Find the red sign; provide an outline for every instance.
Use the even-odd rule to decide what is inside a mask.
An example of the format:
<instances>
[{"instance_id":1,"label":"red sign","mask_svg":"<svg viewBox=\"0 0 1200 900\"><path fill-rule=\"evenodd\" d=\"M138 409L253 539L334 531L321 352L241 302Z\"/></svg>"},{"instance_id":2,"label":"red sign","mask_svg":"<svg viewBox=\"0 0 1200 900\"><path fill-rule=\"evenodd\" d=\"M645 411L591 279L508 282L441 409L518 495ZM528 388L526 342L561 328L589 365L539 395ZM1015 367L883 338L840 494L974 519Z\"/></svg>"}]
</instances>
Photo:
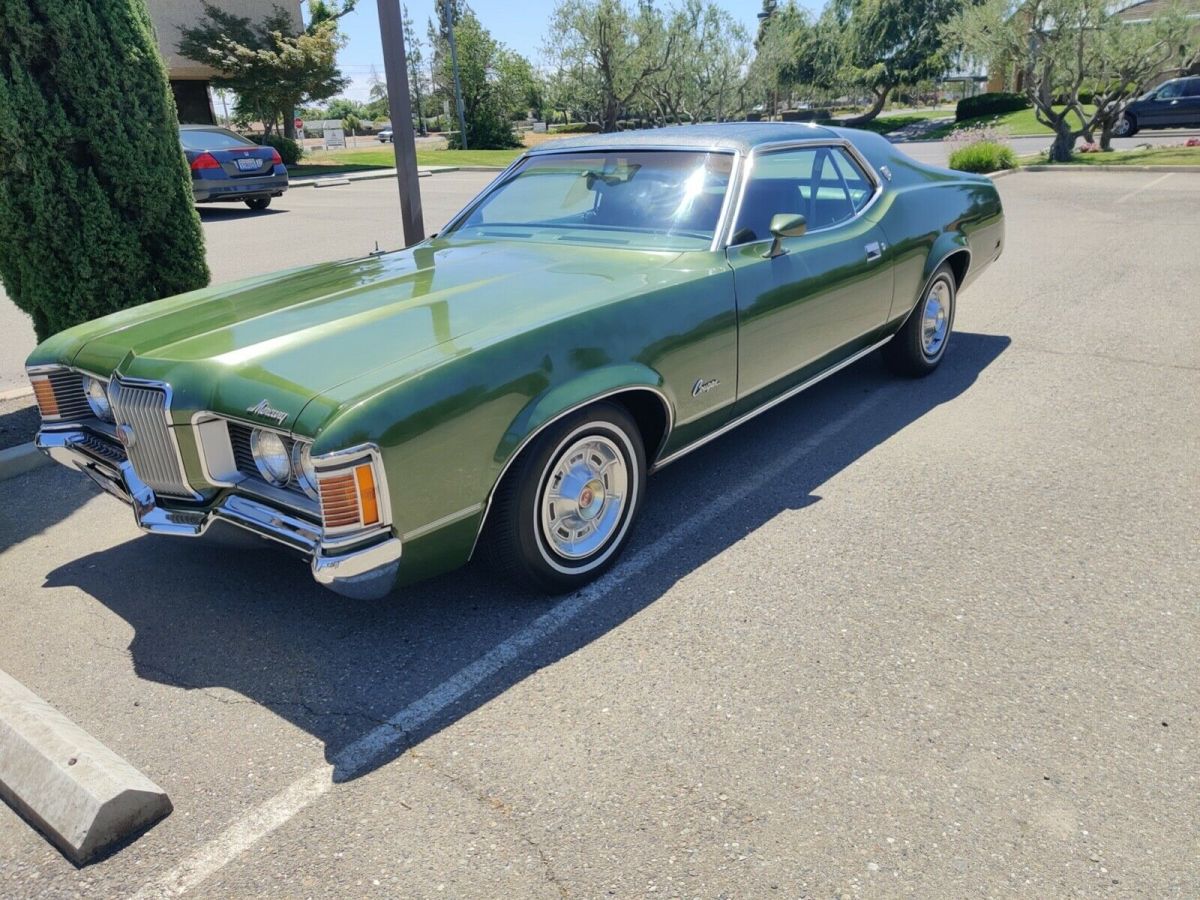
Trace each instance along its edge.
<instances>
[{"instance_id":1,"label":"red sign","mask_svg":"<svg viewBox=\"0 0 1200 900\"><path fill-rule=\"evenodd\" d=\"M297 131L302 130L304 124L302 119L296 118L294 121L294 126Z\"/></svg>"}]
</instances>

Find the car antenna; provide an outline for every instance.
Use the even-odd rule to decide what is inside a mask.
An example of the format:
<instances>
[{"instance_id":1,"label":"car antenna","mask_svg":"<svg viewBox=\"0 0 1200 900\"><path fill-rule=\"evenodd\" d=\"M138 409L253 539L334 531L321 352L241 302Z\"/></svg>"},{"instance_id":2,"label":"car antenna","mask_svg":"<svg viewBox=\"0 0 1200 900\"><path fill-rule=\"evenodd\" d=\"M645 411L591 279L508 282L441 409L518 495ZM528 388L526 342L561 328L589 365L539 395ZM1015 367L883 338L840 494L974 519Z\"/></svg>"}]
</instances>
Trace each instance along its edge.
<instances>
[{"instance_id":1,"label":"car antenna","mask_svg":"<svg viewBox=\"0 0 1200 900\"><path fill-rule=\"evenodd\" d=\"M376 257L384 255L385 251L381 250L379 246L377 239L375 242L374 250L367 255L370 257Z\"/></svg>"}]
</instances>

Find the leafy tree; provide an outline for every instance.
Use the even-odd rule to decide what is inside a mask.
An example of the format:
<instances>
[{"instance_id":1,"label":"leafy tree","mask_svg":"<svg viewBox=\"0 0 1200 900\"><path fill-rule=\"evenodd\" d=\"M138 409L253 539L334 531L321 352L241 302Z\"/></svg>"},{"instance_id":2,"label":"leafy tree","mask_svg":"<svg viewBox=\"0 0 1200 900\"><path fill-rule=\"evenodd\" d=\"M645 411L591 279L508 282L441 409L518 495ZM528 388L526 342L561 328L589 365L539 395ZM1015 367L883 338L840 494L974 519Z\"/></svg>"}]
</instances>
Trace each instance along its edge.
<instances>
[{"instance_id":1,"label":"leafy tree","mask_svg":"<svg viewBox=\"0 0 1200 900\"><path fill-rule=\"evenodd\" d=\"M943 26L962 10L964 0L833 0L834 19L842 24L843 58L841 79L869 90L873 96L872 106L862 115L846 122L852 125L871 121L882 111L891 93L901 85L910 85L943 75L948 65Z\"/></svg>"},{"instance_id":2,"label":"leafy tree","mask_svg":"<svg viewBox=\"0 0 1200 900\"><path fill-rule=\"evenodd\" d=\"M341 92L349 84L336 65L336 54L344 42L337 29L338 19L354 8L354 0L348 0L339 6L319 0L310 3L310 25L297 33L297 25L287 11L278 6L259 24L206 2L202 4L205 15L198 24L182 29L179 50L183 56L212 67L221 74L220 84L238 94L238 117L261 120L268 134L282 121L286 136L293 137L293 111L303 103L324 100Z\"/></svg>"},{"instance_id":3,"label":"leafy tree","mask_svg":"<svg viewBox=\"0 0 1200 900\"><path fill-rule=\"evenodd\" d=\"M794 84L828 83L832 78L821 78L817 73L817 29L807 13L793 2L781 7L769 0L764 0L764 13L768 2L772 4L768 17L761 20L756 41L756 51L748 73L749 87L754 96L766 102L772 116L776 112L780 95L789 92Z\"/></svg>"},{"instance_id":4,"label":"leafy tree","mask_svg":"<svg viewBox=\"0 0 1200 900\"><path fill-rule=\"evenodd\" d=\"M402 23L408 68L410 96L412 108L417 115L419 132L422 136L427 133L423 108L423 73L421 67L423 60L423 45L415 29L414 23L405 4ZM385 84L382 99L387 99ZM372 85L373 93L376 86Z\"/></svg>"},{"instance_id":5,"label":"leafy tree","mask_svg":"<svg viewBox=\"0 0 1200 900\"><path fill-rule=\"evenodd\" d=\"M1108 0L985 0L980 5L967 7L943 31L949 38L952 34L967 52L980 58L1015 61L1019 69L1024 90L1032 103L1038 120L1056 134L1049 154L1052 161L1069 162L1079 136L1091 137L1098 127L1108 134L1129 100L1139 93L1142 83L1164 68L1186 65L1180 47L1186 46L1188 21L1177 10L1157 23L1129 24L1118 18ZM1089 113L1080 97L1088 87L1096 90L1097 110Z\"/></svg>"},{"instance_id":6,"label":"leafy tree","mask_svg":"<svg viewBox=\"0 0 1200 900\"><path fill-rule=\"evenodd\" d=\"M621 115L646 87L648 80L668 69L676 49L678 34L669 29L663 15L652 3L643 2L632 12L622 0L561 0L553 12L547 50L557 61L577 105L598 109L601 127L605 132L616 131Z\"/></svg>"},{"instance_id":7,"label":"leafy tree","mask_svg":"<svg viewBox=\"0 0 1200 900\"><path fill-rule=\"evenodd\" d=\"M15 304L30 315L39 339L100 315L204 286L209 281L199 220L192 203L190 175L179 146L176 109L143 0L6 0L0 4L0 278Z\"/></svg>"},{"instance_id":8,"label":"leafy tree","mask_svg":"<svg viewBox=\"0 0 1200 900\"><path fill-rule=\"evenodd\" d=\"M510 118L519 87L505 81L503 74L512 68L508 58L509 51L491 37L475 15L462 4L455 31L461 89L464 105L468 144L473 149L498 149L521 146L513 131ZM434 31L437 88L453 105L454 91L453 69L448 43L439 32ZM450 139L451 148L461 146L461 136L457 135Z\"/></svg>"},{"instance_id":9,"label":"leafy tree","mask_svg":"<svg viewBox=\"0 0 1200 900\"><path fill-rule=\"evenodd\" d=\"M728 12L714 3L703 0L685 0L671 12L668 28L676 49L664 69L648 77L639 93L655 110L659 122L700 121L724 118L735 101L749 55L749 41L745 31Z\"/></svg>"}]
</instances>

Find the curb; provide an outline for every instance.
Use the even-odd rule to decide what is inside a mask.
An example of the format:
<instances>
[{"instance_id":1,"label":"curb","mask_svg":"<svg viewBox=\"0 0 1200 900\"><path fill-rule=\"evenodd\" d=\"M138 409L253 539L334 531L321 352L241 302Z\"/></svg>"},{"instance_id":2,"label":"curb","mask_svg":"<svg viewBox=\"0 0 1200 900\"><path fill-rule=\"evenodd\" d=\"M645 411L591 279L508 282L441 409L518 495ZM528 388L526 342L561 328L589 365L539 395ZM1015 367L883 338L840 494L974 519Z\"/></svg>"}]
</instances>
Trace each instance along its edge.
<instances>
[{"instance_id":1,"label":"curb","mask_svg":"<svg viewBox=\"0 0 1200 900\"><path fill-rule=\"evenodd\" d=\"M359 172L354 172L329 175L309 175L299 176L289 181L289 189L304 187L320 187L346 184L357 181L366 181L397 177L395 168ZM418 170L419 177L423 177L460 170L460 167L451 167L425 167Z\"/></svg>"},{"instance_id":2,"label":"curb","mask_svg":"<svg viewBox=\"0 0 1200 900\"><path fill-rule=\"evenodd\" d=\"M30 442L5 449L0 450L0 481L6 480L39 468L52 462L47 456L37 449L34 443Z\"/></svg>"},{"instance_id":3,"label":"curb","mask_svg":"<svg viewBox=\"0 0 1200 900\"><path fill-rule=\"evenodd\" d=\"M1002 170L991 173L987 173L987 177L995 180L1012 175L1016 174L1022 170L1019 168Z\"/></svg>"},{"instance_id":4,"label":"curb","mask_svg":"<svg viewBox=\"0 0 1200 900\"><path fill-rule=\"evenodd\" d=\"M1200 165L1187 166L1183 165L1164 165L1160 166L1144 165L1080 165L1066 164L1050 165L1036 164L1022 167L1021 171L1038 172L1055 172L1070 173L1090 171L1101 172L1170 173L1185 173L1200 174Z\"/></svg>"},{"instance_id":5,"label":"curb","mask_svg":"<svg viewBox=\"0 0 1200 900\"><path fill-rule=\"evenodd\" d=\"M0 402L24 398L33 396L33 390L31 386L26 386L7 390L0 391Z\"/></svg>"}]
</instances>

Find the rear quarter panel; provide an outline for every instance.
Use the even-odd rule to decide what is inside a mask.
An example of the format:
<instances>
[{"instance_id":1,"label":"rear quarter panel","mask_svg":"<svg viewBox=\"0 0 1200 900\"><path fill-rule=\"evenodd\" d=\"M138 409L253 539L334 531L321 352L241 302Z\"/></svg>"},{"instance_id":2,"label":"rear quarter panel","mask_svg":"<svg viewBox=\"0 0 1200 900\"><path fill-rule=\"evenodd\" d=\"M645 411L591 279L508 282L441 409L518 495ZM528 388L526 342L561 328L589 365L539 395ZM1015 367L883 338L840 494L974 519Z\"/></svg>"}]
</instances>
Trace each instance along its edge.
<instances>
[{"instance_id":1,"label":"rear quarter panel","mask_svg":"<svg viewBox=\"0 0 1200 900\"><path fill-rule=\"evenodd\" d=\"M907 316L916 304L921 292L938 265L955 251L966 250L972 255L963 286L967 286L1002 253L1004 242L1004 214L999 194L992 178L921 164L878 135L857 132L852 139L878 173L886 168L892 179L884 181L884 194L867 215L881 226L889 242L891 258L895 267L895 294L889 319L893 325Z\"/></svg>"}]
</instances>

